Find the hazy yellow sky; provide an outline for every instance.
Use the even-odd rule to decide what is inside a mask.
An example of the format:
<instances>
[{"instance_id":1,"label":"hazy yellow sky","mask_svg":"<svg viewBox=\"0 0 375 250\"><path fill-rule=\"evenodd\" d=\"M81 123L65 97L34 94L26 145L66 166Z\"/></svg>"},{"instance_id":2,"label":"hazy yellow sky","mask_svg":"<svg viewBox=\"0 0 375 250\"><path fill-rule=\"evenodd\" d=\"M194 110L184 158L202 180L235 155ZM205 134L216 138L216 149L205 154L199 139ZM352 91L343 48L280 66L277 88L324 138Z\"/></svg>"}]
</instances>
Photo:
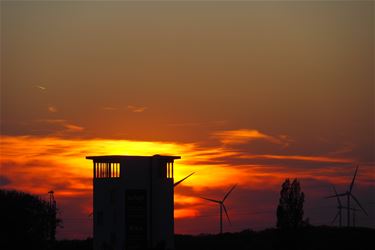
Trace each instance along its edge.
<instances>
[{"instance_id":1,"label":"hazy yellow sky","mask_svg":"<svg viewBox=\"0 0 375 250\"><path fill-rule=\"evenodd\" d=\"M57 169L73 175L76 181L64 186L59 181L48 183L65 194L72 192L72 196L84 193L85 201L80 212L90 209L90 163L82 161L86 154L111 153L145 153L167 149L182 156L181 168L176 173L180 176L189 173L188 166L193 170L205 170L176 192L180 200L187 199L191 202L205 190L213 195L220 195L234 180L227 180L210 188L205 180L210 177L209 169L217 170L217 176L238 176L243 189L233 200L241 201L254 194L250 190L258 190L261 183L254 176L267 176L264 193L251 202L265 202L259 209L274 210L278 190L277 185L287 174L305 179L307 193L311 196L309 211L315 211L322 195L331 189L324 189L332 183L345 187L353 172L353 162L363 165L361 195L366 202L375 193L374 178L374 12L374 1L97 1L1 1L1 175L0 184L6 188L26 188L38 193L43 192L40 186L42 182L32 174L40 173L42 166L51 164L51 173ZM256 228L272 226L273 216L263 217L239 216L237 230L250 224ZM198 217L196 221L176 220L177 232L199 233L203 219L205 225L211 225L206 217ZM65 199L64 207L73 218L78 212L71 208L76 201ZM185 213L194 214L210 205L197 202L198 206ZM311 217L323 222L331 215L312 214ZM139 151L131 149L143 141L151 144ZM370 218L361 222L375 226L375 211ZM75 161L84 170L81 177L74 167ZM77 188L80 178L85 178L86 186ZM65 168L60 163L65 156L69 158ZM63 235L82 237L82 233L68 234ZM241 207L251 207L250 201ZM184 209L180 203L176 208ZM209 227L205 231L217 230ZM19 181L14 177L22 175Z\"/></svg>"},{"instance_id":2,"label":"hazy yellow sky","mask_svg":"<svg viewBox=\"0 0 375 250\"><path fill-rule=\"evenodd\" d=\"M370 137L374 126L373 41L373 2L212 2L55 2L6 2L2 3L2 129L6 134L42 134L51 133L50 129L41 127L35 120L48 119L65 119L85 128L84 135L90 136L195 141L211 131L220 129L257 128L272 133L298 136L345 137L349 140L363 141ZM128 106L145 107L144 112L134 113ZM48 107L54 107L57 112L49 112ZM45 90L35 87L42 86Z\"/></svg>"}]
</instances>

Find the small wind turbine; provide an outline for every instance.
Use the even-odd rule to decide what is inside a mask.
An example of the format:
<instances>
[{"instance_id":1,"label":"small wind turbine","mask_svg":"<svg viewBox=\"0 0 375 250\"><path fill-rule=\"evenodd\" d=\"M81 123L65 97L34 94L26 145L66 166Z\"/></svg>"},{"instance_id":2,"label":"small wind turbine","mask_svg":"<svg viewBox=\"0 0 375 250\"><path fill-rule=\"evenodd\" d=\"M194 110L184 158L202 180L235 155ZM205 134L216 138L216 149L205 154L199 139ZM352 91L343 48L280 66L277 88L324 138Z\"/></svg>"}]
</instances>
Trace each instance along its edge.
<instances>
[{"instance_id":1,"label":"small wind turbine","mask_svg":"<svg viewBox=\"0 0 375 250\"><path fill-rule=\"evenodd\" d=\"M336 190L334 186L333 185L333 189L336 196L338 205L337 206L338 211L331 223L331 224L335 224L333 223L335 222L338 217L339 219L339 227L343 226L342 225L342 209L345 207L343 207L339 196L338 195Z\"/></svg>"},{"instance_id":2,"label":"small wind turbine","mask_svg":"<svg viewBox=\"0 0 375 250\"><path fill-rule=\"evenodd\" d=\"M327 198L331 198L335 197L346 196L347 198L347 208L346 206L347 212L347 226L350 227L350 213L352 209L350 205L350 199L352 198L366 215L368 215L367 213L358 200L352 193L352 191L357 173L359 166L357 166L352 181L350 185L349 190L344 193L338 194L337 193L334 195L326 197Z\"/></svg>"},{"instance_id":3,"label":"small wind turbine","mask_svg":"<svg viewBox=\"0 0 375 250\"><path fill-rule=\"evenodd\" d=\"M222 212L223 208L229 223L231 224L231 222L229 216L227 212L227 210L224 204L224 202L229 195L237 185L236 183L229 191L228 191L222 200L217 200L201 197L200 198L216 203L218 203L220 208L220 234L224 233L223 232Z\"/></svg>"},{"instance_id":4,"label":"small wind turbine","mask_svg":"<svg viewBox=\"0 0 375 250\"><path fill-rule=\"evenodd\" d=\"M196 172L194 172L190 174L179 181L175 183L174 184L173 186L175 187L185 180L189 177L195 173Z\"/></svg>"}]
</instances>

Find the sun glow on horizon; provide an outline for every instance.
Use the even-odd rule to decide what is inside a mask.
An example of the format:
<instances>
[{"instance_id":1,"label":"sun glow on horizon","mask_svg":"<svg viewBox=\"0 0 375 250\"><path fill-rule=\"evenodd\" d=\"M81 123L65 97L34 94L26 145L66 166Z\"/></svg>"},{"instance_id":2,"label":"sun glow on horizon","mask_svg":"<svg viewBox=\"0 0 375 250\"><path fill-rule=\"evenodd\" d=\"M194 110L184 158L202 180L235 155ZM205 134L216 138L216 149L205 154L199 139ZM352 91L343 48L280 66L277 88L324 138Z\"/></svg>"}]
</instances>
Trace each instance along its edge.
<instances>
[{"instance_id":1,"label":"sun glow on horizon","mask_svg":"<svg viewBox=\"0 0 375 250\"><path fill-rule=\"evenodd\" d=\"M221 145L206 147L191 143L163 142L98 139L66 139L55 137L9 136L1 136L1 175L9 181L2 187L21 190L41 195L45 195L47 191L53 189L61 204L70 204L70 200L81 199L78 208L82 214L88 214L92 205L92 162L85 159L86 156L99 155L152 155L156 154L167 155L177 155L183 158L175 161L175 182L194 172L196 173L175 188L175 216L176 220L199 217L202 210L209 208L209 204L205 204L199 197L200 194L219 196L232 185L236 183L243 189L254 190L255 192L268 190L277 193L281 182L286 178L294 177L344 184L348 181L347 176L333 175L337 169L327 167L298 170L289 168L282 164L282 160L289 160L324 163L348 163L349 159L336 158L321 156L254 155L247 155L233 149ZM268 165L267 161L262 164L234 163L238 160L279 160L279 164ZM368 177L360 181L365 185L371 185L371 180L374 176L370 168L362 168L363 173Z\"/></svg>"},{"instance_id":2,"label":"sun glow on horizon","mask_svg":"<svg viewBox=\"0 0 375 250\"><path fill-rule=\"evenodd\" d=\"M91 190L91 183L82 183L77 180L92 180L92 163L86 160L85 156L100 155L153 155L158 154L183 156L175 164L175 182L194 171L198 173L188 179L182 184L198 190L207 187L224 187L234 182L233 181L249 185L257 183L261 179L267 178L269 186L273 179L279 180L289 175L282 166L275 165L271 168L261 167L265 164L245 165L239 163L234 165L218 161L217 158L250 159L263 158L267 159L308 161L349 163L351 159L335 158L326 156L264 155L246 155L221 146L204 148L192 143L158 142L123 140L93 139L65 139L54 137L10 136L2 136L0 161L3 169L2 174L11 179L11 186L34 191L41 189L41 185L52 189L56 181L61 182L61 176L69 177L66 181L70 190L80 191L85 190ZM26 179L42 175L49 177L44 183L30 183ZM298 174L304 176L311 176L314 172L314 168ZM71 194L65 190L65 195ZM211 178L214 173L215 179Z\"/></svg>"}]
</instances>

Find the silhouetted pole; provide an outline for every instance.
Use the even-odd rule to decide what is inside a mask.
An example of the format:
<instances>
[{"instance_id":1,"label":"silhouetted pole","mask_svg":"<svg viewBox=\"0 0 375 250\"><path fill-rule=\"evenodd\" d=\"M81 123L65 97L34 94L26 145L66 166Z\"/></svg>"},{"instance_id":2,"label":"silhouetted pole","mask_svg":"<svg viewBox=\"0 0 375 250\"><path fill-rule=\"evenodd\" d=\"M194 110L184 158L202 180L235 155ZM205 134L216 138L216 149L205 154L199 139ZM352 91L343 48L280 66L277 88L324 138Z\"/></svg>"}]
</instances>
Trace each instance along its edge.
<instances>
[{"instance_id":1,"label":"silhouetted pole","mask_svg":"<svg viewBox=\"0 0 375 250\"><path fill-rule=\"evenodd\" d=\"M50 217L49 226L49 236L50 240L55 240L56 228L56 202L54 198L54 192L55 191L51 190L47 193L49 193L49 213Z\"/></svg>"},{"instance_id":2,"label":"silhouetted pole","mask_svg":"<svg viewBox=\"0 0 375 250\"><path fill-rule=\"evenodd\" d=\"M348 206L347 213L347 227L350 227L350 196L351 195L347 194L347 208Z\"/></svg>"},{"instance_id":3,"label":"silhouetted pole","mask_svg":"<svg viewBox=\"0 0 375 250\"><path fill-rule=\"evenodd\" d=\"M355 221L356 210L353 210L353 227L355 227L356 226Z\"/></svg>"},{"instance_id":4,"label":"silhouetted pole","mask_svg":"<svg viewBox=\"0 0 375 250\"><path fill-rule=\"evenodd\" d=\"M342 209L340 206L339 211L339 227L342 227Z\"/></svg>"},{"instance_id":5,"label":"silhouetted pole","mask_svg":"<svg viewBox=\"0 0 375 250\"><path fill-rule=\"evenodd\" d=\"M222 204L220 204L220 234L224 233L223 232L222 216Z\"/></svg>"}]
</instances>

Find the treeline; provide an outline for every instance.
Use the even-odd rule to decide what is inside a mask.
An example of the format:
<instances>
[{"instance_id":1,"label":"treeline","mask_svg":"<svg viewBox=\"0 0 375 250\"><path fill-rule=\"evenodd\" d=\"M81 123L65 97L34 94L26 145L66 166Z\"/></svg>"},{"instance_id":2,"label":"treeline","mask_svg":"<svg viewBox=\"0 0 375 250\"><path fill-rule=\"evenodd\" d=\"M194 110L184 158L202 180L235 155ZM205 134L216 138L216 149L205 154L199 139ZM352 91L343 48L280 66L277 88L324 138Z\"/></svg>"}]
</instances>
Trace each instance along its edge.
<instances>
[{"instance_id":1,"label":"treeline","mask_svg":"<svg viewBox=\"0 0 375 250\"><path fill-rule=\"evenodd\" d=\"M309 225L308 219L304 219L303 206L305 197L297 180L291 182L288 178L282 185L279 202L276 213L277 217L277 228L264 230L259 232L248 230L236 233L225 233L221 235L175 235L175 250L202 250L213 249L217 250L226 249L243 250L247 249L264 250L279 250L283 249L294 250L344 249L357 249L362 250L373 249L375 233L375 229L365 228L344 228L321 226L317 227ZM0 189L0 242L0 249L8 250L19 249L58 250L93 250L92 238L84 240L55 240L56 227L62 222L56 216L56 206L52 206L46 201L37 196L22 192Z\"/></svg>"},{"instance_id":2,"label":"treeline","mask_svg":"<svg viewBox=\"0 0 375 250\"><path fill-rule=\"evenodd\" d=\"M175 250L268 250L325 250L329 249L352 250L373 250L373 241L375 234L375 229L365 228L344 228L321 226L317 227L309 226L304 228L294 229L270 229L259 231L246 230L238 233L225 233L221 235L175 235ZM59 250L92 250L92 239L84 240L71 240L57 241L52 249Z\"/></svg>"},{"instance_id":3,"label":"treeline","mask_svg":"<svg viewBox=\"0 0 375 250\"><path fill-rule=\"evenodd\" d=\"M232 249L239 250L282 250L286 249L291 250L325 250L330 249L351 250L355 249L362 250L368 250L373 249L374 245L373 243L375 234L375 229L365 228L342 228L322 226L317 227L309 226L304 228L292 229L269 229L257 232L255 231L247 230L237 233L226 233L222 235L200 235L196 236L186 235L175 235L175 246L176 250L205 250L209 249L222 250Z\"/></svg>"},{"instance_id":4,"label":"treeline","mask_svg":"<svg viewBox=\"0 0 375 250\"><path fill-rule=\"evenodd\" d=\"M38 250L50 249L54 241L55 237L56 227L59 225L60 221L56 216L56 208L52 206L46 201L37 196L26 193L13 190L6 190L0 189L0 249L8 250L13 249L40 249Z\"/></svg>"},{"instance_id":5,"label":"treeline","mask_svg":"<svg viewBox=\"0 0 375 250\"><path fill-rule=\"evenodd\" d=\"M53 245L51 245L51 249L56 250L93 250L93 242L92 238L87 238L89 239L81 240L63 240L55 241Z\"/></svg>"}]
</instances>

